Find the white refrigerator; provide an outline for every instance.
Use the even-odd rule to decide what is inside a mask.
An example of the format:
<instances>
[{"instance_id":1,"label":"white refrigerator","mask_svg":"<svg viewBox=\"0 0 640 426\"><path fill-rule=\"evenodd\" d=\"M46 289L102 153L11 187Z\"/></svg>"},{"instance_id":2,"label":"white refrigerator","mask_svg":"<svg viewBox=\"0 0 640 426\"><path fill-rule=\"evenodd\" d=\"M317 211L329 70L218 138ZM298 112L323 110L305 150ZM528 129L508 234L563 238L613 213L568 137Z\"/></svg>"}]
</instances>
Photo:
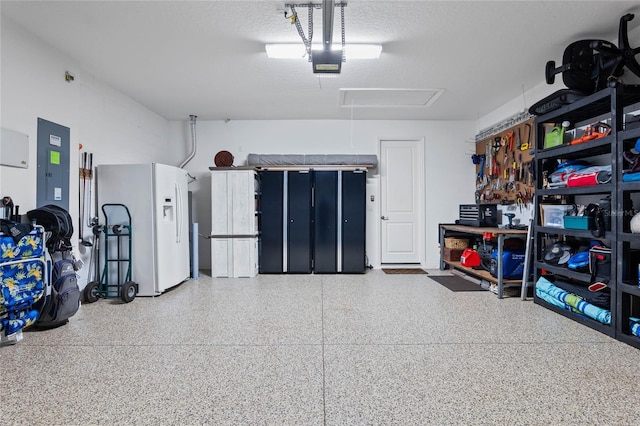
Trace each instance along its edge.
<instances>
[{"instance_id":1,"label":"white refrigerator","mask_svg":"<svg viewBox=\"0 0 640 426\"><path fill-rule=\"evenodd\" d=\"M138 296L156 296L188 279L190 275L188 205L188 176L186 170L173 166L155 163L147 164L101 165L96 167L96 186L98 206L101 215L100 224L106 223L100 206L111 203L124 204L129 210L131 217L132 239L131 261L132 267L132 280L138 284Z\"/></svg>"}]
</instances>

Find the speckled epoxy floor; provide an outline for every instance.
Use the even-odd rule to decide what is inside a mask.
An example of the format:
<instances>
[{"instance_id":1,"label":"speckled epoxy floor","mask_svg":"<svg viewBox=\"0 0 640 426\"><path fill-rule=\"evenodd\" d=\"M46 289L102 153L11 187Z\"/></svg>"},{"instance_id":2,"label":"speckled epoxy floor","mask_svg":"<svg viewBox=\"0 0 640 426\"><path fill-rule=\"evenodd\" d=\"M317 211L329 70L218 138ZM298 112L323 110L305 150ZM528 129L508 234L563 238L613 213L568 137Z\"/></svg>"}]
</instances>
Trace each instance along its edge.
<instances>
[{"instance_id":1,"label":"speckled epoxy floor","mask_svg":"<svg viewBox=\"0 0 640 426\"><path fill-rule=\"evenodd\" d=\"M0 416L2 424L58 425L127 424L240 424L299 425L446 424L582 424L633 425L640 415L637 392L640 381L640 351L519 298L498 299L490 292L451 292L423 275L387 275L376 269L363 275L261 275L252 279L212 279L204 274L156 298L136 298L130 305L107 299L86 305L64 326L53 330L24 332L24 339L15 346L0 347Z\"/></svg>"}]
</instances>

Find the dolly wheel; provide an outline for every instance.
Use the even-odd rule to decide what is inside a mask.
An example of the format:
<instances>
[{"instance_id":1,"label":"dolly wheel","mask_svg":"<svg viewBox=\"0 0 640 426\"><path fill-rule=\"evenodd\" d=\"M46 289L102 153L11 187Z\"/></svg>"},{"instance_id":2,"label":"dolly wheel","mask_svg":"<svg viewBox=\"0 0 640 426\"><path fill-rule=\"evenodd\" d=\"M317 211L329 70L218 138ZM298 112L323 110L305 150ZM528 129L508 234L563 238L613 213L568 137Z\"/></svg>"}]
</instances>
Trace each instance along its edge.
<instances>
[{"instance_id":1,"label":"dolly wheel","mask_svg":"<svg viewBox=\"0 0 640 426\"><path fill-rule=\"evenodd\" d=\"M136 283L132 282L133 281L129 281L124 283L121 287L120 292L120 297L123 302L127 303L131 302L135 298L137 290L136 289Z\"/></svg>"},{"instance_id":2,"label":"dolly wheel","mask_svg":"<svg viewBox=\"0 0 640 426\"><path fill-rule=\"evenodd\" d=\"M99 283L96 281L92 281L87 284L83 291L84 301L88 303L93 303L97 301L99 297L98 286L99 288Z\"/></svg>"}]
</instances>

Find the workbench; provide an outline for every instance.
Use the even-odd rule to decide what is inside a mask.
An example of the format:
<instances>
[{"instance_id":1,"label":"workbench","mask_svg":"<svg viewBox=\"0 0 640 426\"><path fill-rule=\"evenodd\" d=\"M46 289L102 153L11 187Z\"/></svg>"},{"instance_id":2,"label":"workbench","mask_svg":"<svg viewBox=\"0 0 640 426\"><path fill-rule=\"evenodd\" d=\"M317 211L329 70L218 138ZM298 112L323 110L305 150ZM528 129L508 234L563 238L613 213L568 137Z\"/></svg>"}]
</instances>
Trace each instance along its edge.
<instances>
[{"instance_id":1,"label":"workbench","mask_svg":"<svg viewBox=\"0 0 640 426\"><path fill-rule=\"evenodd\" d=\"M440 261L440 269L444 270L451 267L475 278L497 284L497 295L499 299L503 298L504 290L505 286L518 286L522 285L522 280L509 280L503 278L503 249L505 237L526 239L528 230L498 228L496 227L475 227L462 225L448 224L439 224ZM475 269L463 266L459 261L452 261L444 260L443 256L444 250L444 237L462 237L472 235L482 235L485 233L490 233L497 236L497 248L498 252L497 261L497 265L498 277L492 276L489 271Z\"/></svg>"}]
</instances>

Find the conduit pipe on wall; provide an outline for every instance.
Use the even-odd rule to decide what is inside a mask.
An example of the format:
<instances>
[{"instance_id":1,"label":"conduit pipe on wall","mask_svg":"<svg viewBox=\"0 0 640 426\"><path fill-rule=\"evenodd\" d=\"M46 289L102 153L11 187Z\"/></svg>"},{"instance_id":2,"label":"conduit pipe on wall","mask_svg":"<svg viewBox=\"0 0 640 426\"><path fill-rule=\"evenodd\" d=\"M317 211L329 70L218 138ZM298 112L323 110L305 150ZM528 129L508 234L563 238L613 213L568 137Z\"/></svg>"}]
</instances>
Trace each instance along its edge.
<instances>
[{"instance_id":1,"label":"conduit pipe on wall","mask_svg":"<svg viewBox=\"0 0 640 426\"><path fill-rule=\"evenodd\" d=\"M187 158L181 163L179 167L183 168L192 160L196 153L196 123L197 115L190 115L191 142L191 150Z\"/></svg>"}]
</instances>

